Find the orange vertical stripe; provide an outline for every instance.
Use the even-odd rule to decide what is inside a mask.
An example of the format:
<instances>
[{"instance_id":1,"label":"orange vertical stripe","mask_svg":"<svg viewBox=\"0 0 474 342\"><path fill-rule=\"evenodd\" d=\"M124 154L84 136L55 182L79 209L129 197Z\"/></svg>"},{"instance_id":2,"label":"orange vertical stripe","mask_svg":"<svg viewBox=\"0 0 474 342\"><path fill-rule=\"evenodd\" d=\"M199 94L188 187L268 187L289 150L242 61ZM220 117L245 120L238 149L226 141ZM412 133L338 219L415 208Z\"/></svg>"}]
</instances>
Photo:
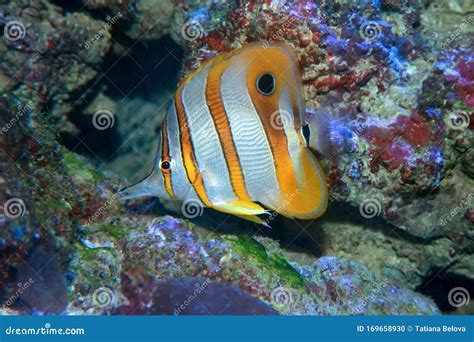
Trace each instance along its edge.
<instances>
[{"instance_id":1,"label":"orange vertical stripe","mask_svg":"<svg viewBox=\"0 0 474 342\"><path fill-rule=\"evenodd\" d=\"M248 193L239 159L233 139L229 121L221 96L220 90L221 82L221 76L228 64L228 61L221 61L212 66L209 70L206 87L206 97L208 106L216 128L223 151L227 167L229 171L231 184L234 191L239 200L248 201L252 201Z\"/></svg>"},{"instance_id":2,"label":"orange vertical stripe","mask_svg":"<svg viewBox=\"0 0 474 342\"><path fill-rule=\"evenodd\" d=\"M279 110L279 105L278 101L281 91L281 84L285 81L278 75L277 70L271 70L276 76L277 87L274 93L270 96L264 96L258 93L255 86L255 80L262 71L259 67L259 63L254 63L249 67L247 85L252 102L258 114L264 128L273 156L277 178L280 188L283 197L292 195L298 187L298 184L292 160L289 153L288 146L288 141L284 129L275 125L275 119L271 115Z\"/></svg>"},{"instance_id":3,"label":"orange vertical stripe","mask_svg":"<svg viewBox=\"0 0 474 342\"><path fill-rule=\"evenodd\" d=\"M179 128L181 137L180 141L181 145L181 149L183 156L184 166L189 181L194 188L196 193L202 202L209 207L213 207L206 193L202 177L198 168L194 152L193 144L191 139L188 120L187 120L181 96L183 88L186 84L184 81L178 88L175 95L175 102Z\"/></svg>"}]
</instances>

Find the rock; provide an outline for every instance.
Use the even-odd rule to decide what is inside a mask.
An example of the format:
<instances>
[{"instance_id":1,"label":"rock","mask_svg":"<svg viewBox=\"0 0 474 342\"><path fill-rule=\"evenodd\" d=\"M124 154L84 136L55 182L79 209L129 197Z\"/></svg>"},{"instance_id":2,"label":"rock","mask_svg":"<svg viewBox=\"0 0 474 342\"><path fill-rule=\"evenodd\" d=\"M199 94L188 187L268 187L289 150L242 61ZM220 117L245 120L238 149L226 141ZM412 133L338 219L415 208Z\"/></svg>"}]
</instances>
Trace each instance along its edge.
<instances>
[{"instance_id":1,"label":"rock","mask_svg":"<svg viewBox=\"0 0 474 342\"><path fill-rule=\"evenodd\" d=\"M105 248L88 248L89 258L79 257L71 270L76 276L73 281L74 292L71 298L70 313L85 310L90 313L101 313L100 309L109 311L115 308L118 312L146 314L160 312L157 302L169 308L175 306L165 298L172 295L173 281L166 280L200 276L204 281L228 284L265 303L281 314L299 315L356 314L438 314L438 309L431 301L403 287L390 284L382 278L376 276L359 263L336 257L313 259L311 266L303 266L288 260L270 239L245 236L221 235L205 232L182 221L171 217L149 221L143 218L138 221L123 220L124 228L111 226L108 231L121 231L119 235L115 234ZM82 275L94 267L91 263L101 265L110 272L102 281L115 298L126 298L121 301L130 305L120 309L120 305L94 305L93 296L94 281ZM120 261L99 256L107 251L115 255L118 250L128 251L120 260L121 268L112 268ZM175 294L175 305L187 292ZM223 304L209 302L212 309ZM215 291L228 291L216 285ZM97 231L94 225L85 230L86 237L90 228ZM240 291L228 290L237 295ZM86 308L86 302L92 307Z\"/></svg>"},{"instance_id":2,"label":"rock","mask_svg":"<svg viewBox=\"0 0 474 342\"><path fill-rule=\"evenodd\" d=\"M151 314L171 315L276 315L277 312L264 303L249 295L238 288L224 284L213 282L208 282L200 278L190 277L191 278L171 279L158 285L154 300L155 308L151 310Z\"/></svg>"},{"instance_id":3,"label":"rock","mask_svg":"<svg viewBox=\"0 0 474 342\"><path fill-rule=\"evenodd\" d=\"M137 40L152 40L161 38L164 35L168 33L174 8L174 3L170 0L161 0L158 2L151 0L139 0L133 2L130 18L130 22L125 31L125 34L132 39Z\"/></svg>"},{"instance_id":4,"label":"rock","mask_svg":"<svg viewBox=\"0 0 474 342\"><path fill-rule=\"evenodd\" d=\"M471 99L474 95L472 65L472 25L468 2L430 3L428 7L417 1L368 3L343 1L326 3L254 2L242 5L233 1L218 5L203 1L176 13L173 29L176 41L187 47L190 52L185 62L183 75L219 53L228 51L254 41L285 42L295 49L303 74L306 104L310 111L322 106L340 121L333 128L333 145L337 147L336 163L327 163L328 184L334 205L347 203L359 209L360 224L381 226L385 234L396 234L415 242L408 242L395 248L395 255L420 252L428 258L428 265L417 265L416 270L421 272L399 273L399 269L392 272L394 280L401 281L413 288L420 284L433 267L444 267L451 261L465 266L470 257L471 244L467 238L472 230L470 218L473 205L468 189L473 188L468 151L473 142L472 120L473 116ZM340 231L348 252L363 243L356 238L349 237L351 229ZM448 238L438 248L431 247L432 239ZM383 259L375 260L375 270L384 269ZM373 232L361 230L361 239ZM474 278L474 269L469 267L469 279ZM387 223L372 222L377 216ZM337 252L336 246L327 245L327 249ZM448 16L440 7L450 11ZM340 241L335 235L331 241ZM358 257L350 252L349 258Z\"/></svg>"}]
</instances>

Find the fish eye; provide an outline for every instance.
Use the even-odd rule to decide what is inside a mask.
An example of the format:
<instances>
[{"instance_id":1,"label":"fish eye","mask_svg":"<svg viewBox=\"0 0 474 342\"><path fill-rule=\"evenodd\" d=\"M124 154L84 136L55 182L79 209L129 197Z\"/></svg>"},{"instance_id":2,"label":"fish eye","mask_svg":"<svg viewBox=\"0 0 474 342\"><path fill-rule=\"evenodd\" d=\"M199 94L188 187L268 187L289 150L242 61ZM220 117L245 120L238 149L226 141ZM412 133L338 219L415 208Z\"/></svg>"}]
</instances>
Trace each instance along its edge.
<instances>
[{"instance_id":1,"label":"fish eye","mask_svg":"<svg viewBox=\"0 0 474 342\"><path fill-rule=\"evenodd\" d=\"M171 167L171 160L167 157L166 157L160 161L160 169L164 172L169 172Z\"/></svg>"},{"instance_id":2,"label":"fish eye","mask_svg":"<svg viewBox=\"0 0 474 342\"><path fill-rule=\"evenodd\" d=\"M264 73L259 76L256 81L256 86L258 91L263 95L269 96L270 95L274 92L275 88L275 78L273 74L269 73Z\"/></svg>"}]
</instances>

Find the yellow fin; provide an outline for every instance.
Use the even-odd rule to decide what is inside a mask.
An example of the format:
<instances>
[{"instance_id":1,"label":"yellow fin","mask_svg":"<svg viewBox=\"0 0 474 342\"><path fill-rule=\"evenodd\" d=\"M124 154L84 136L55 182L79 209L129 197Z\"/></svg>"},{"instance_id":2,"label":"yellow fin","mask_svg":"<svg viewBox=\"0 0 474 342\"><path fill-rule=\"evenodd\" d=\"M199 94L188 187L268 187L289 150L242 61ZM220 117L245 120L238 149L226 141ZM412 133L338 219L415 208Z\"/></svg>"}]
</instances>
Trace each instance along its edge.
<instances>
[{"instance_id":1,"label":"yellow fin","mask_svg":"<svg viewBox=\"0 0 474 342\"><path fill-rule=\"evenodd\" d=\"M259 215L264 214L269 212L257 204L252 202L242 201L234 201L232 202L224 203L213 205L213 207L217 210L239 216Z\"/></svg>"},{"instance_id":2,"label":"yellow fin","mask_svg":"<svg viewBox=\"0 0 474 342\"><path fill-rule=\"evenodd\" d=\"M254 215L235 215L242 219L253 222L259 224L261 224L267 227L271 228L267 221L266 221L259 217Z\"/></svg>"}]
</instances>

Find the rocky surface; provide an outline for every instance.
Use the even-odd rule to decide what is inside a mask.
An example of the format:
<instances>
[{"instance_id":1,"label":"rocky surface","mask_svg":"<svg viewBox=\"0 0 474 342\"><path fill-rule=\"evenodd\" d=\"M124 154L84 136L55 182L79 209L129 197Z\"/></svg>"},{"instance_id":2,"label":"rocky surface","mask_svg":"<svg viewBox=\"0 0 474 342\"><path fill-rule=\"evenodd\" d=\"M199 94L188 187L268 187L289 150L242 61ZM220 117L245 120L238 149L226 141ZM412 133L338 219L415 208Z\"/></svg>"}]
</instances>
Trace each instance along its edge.
<instances>
[{"instance_id":1,"label":"rocky surface","mask_svg":"<svg viewBox=\"0 0 474 342\"><path fill-rule=\"evenodd\" d=\"M187 284L195 278L232 298L252 297L246 309L291 314L436 314L440 312L431 300L421 295L447 277L454 282L435 298L439 304L458 283L468 289L474 282L473 241L474 206L472 109L474 96L472 6L464 1L435 2L407 1L356 2L334 1L287 3L283 1L247 2L181 1L169 2L87 1L84 6L61 8L56 1L1 1L0 26L5 32L0 42L0 204L4 212L0 217L0 298L4 314L49 312L75 314L133 313L150 314L173 309L161 287L173 282ZM153 200L127 204L117 201L117 189L147 172L153 159L154 135L178 79L176 67L181 57L181 48L159 39L168 34L186 51L181 76L211 57L253 41L286 42L295 48L302 68L307 106L312 110L323 106L338 120L334 127L335 162L326 165L332 200L327 214L315 223L276 219L271 232L207 212L193 224L173 217ZM31 270L42 270L54 286L47 287ZM178 296L199 296L189 285ZM46 294L56 301L39 300L39 293ZM466 306L450 305L449 310ZM122 73L122 69L142 71Z\"/></svg>"}]
</instances>

